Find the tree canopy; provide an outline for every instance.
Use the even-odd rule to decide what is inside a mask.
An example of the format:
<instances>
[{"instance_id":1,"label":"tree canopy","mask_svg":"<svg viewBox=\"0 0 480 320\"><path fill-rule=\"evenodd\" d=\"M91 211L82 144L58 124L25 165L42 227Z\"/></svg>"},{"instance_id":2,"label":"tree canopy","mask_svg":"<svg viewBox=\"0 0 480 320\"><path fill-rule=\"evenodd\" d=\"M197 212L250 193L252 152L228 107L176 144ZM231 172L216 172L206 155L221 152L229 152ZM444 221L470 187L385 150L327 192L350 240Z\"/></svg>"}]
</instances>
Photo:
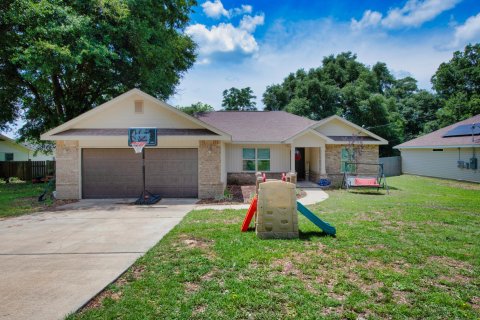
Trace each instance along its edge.
<instances>
[{"instance_id":1,"label":"tree canopy","mask_svg":"<svg viewBox=\"0 0 480 320\"><path fill-rule=\"evenodd\" d=\"M437 126L442 127L473 116L480 113L480 42L474 45L468 44L463 52L458 51L454 52L453 57L449 62L442 63L432 78L433 87L436 91L443 102L443 106L438 113L438 121Z\"/></svg>"},{"instance_id":2,"label":"tree canopy","mask_svg":"<svg viewBox=\"0 0 480 320\"><path fill-rule=\"evenodd\" d=\"M4 129L21 115L26 123L20 130L22 140L38 141L40 134L134 87L138 88L160 99L166 99L172 94L183 74L195 61L195 43L183 32L195 1L191 0L152 1L140 0L67 1L53 0L40 1L26 0L7 0L0 3L0 101L2 107L0 113L0 128Z\"/></svg>"},{"instance_id":3,"label":"tree canopy","mask_svg":"<svg viewBox=\"0 0 480 320\"><path fill-rule=\"evenodd\" d=\"M211 105L200 102L198 102L192 104L188 106L178 106L177 108L182 111L188 114L193 116L197 114L205 113L214 111L214 109Z\"/></svg>"},{"instance_id":4,"label":"tree canopy","mask_svg":"<svg viewBox=\"0 0 480 320\"><path fill-rule=\"evenodd\" d=\"M385 63L379 62L370 67L358 61L356 55L346 51L335 56L331 55L324 58L320 67L306 71L302 69L288 75L281 84L269 85L263 95L263 100L266 110L283 110L315 120L319 120L336 114L366 128L390 141L390 145L381 149L381 154L386 155L392 153L392 146L423 133L425 129L425 123L433 120L439 105L435 95L427 91L418 89L416 80L410 77L396 79L391 73Z\"/></svg>"},{"instance_id":5,"label":"tree canopy","mask_svg":"<svg viewBox=\"0 0 480 320\"><path fill-rule=\"evenodd\" d=\"M223 98L222 105L225 110L230 111L252 111L256 110L256 102L253 100L256 99L251 88L249 87L244 88L240 89L234 87L223 91Z\"/></svg>"}]
</instances>

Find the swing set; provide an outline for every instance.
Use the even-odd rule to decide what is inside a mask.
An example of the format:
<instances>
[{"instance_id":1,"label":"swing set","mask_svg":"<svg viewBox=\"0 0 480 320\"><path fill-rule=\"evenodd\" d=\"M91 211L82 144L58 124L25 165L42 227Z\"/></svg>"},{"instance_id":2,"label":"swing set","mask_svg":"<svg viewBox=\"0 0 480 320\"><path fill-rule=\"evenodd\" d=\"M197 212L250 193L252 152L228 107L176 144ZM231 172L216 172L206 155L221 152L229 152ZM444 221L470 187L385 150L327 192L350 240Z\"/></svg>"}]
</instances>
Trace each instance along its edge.
<instances>
[{"instance_id":1,"label":"swing set","mask_svg":"<svg viewBox=\"0 0 480 320\"><path fill-rule=\"evenodd\" d=\"M379 163L372 163L350 162L346 162L345 167L346 169L343 176L342 187L348 190L351 188L376 188L378 192L380 188L385 189L387 194L389 194L389 189L384 172L383 164ZM348 169L351 166L355 166L360 165L378 166L378 172L376 177L372 176L367 176L351 175Z\"/></svg>"}]
</instances>

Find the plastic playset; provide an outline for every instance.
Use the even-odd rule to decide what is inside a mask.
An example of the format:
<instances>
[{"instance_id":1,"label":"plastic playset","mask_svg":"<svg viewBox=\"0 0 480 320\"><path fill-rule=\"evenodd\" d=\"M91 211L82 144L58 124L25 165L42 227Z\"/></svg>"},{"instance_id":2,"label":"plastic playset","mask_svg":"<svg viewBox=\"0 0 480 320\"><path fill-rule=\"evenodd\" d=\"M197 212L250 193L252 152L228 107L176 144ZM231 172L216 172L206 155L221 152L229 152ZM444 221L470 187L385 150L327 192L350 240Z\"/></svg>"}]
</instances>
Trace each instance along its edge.
<instances>
[{"instance_id":1,"label":"plastic playset","mask_svg":"<svg viewBox=\"0 0 480 320\"><path fill-rule=\"evenodd\" d=\"M296 191L295 176L282 174L282 180L266 179L265 174L257 174L257 175L257 191L249 207L241 228L242 233L247 231L252 220L254 220L256 233L259 238L264 239L287 239L298 238L299 234L297 210L318 227L326 234L334 236L337 230L332 226L318 217L306 207L296 200Z\"/></svg>"}]
</instances>

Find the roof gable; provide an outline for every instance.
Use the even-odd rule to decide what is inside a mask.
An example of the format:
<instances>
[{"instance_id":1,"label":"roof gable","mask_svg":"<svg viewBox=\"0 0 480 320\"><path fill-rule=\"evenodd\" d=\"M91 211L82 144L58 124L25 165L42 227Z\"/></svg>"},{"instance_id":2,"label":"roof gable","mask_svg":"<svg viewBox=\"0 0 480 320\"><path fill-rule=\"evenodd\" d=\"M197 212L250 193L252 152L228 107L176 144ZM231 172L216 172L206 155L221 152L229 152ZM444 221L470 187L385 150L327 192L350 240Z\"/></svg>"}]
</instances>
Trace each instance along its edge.
<instances>
[{"instance_id":1,"label":"roof gable","mask_svg":"<svg viewBox=\"0 0 480 320\"><path fill-rule=\"evenodd\" d=\"M443 137L447 132L460 125L471 124L476 123L480 123L480 113L470 118L456 123L419 137L403 143L394 147L398 149L407 148L415 148L436 147L441 146L445 147L468 146L472 146L472 144L480 145L480 136L474 136L474 140L472 143L472 136L463 136Z\"/></svg>"},{"instance_id":2,"label":"roof gable","mask_svg":"<svg viewBox=\"0 0 480 320\"><path fill-rule=\"evenodd\" d=\"M199 120L137 89L133 89L71 120L49 131L41 136L42 139L47 140L51 139L54 135L67 130L76 129L123 129L131 127L152 127L170 129L207 129L224 137L230 137L226 133ZM143 110L139 114L135 109L135 101L143 101Z\"/></svg>"},{"instance_id":3,"label":"roof gable","mask_svg":"<svg viewBox=\"0 0 480 320\"><path fill-rule=\"evenodd\" d=\"M34 149L27 146L23 144L19 143L13 139L10 138L2 134L0 134L0 142L6 143L11 145L18 149L19 149L23 150L27 152L29 151L33 151Z\"/></svg>"},{"instance_id":4,"label":"roof gable","mask_svg":"<svg viewBox=\"0 0 480 320\"><path fill-rule=\"evenodd\" d=\"M354 123L336 115L333 115L318 122L314 129L328 137L336 143L348 143L352 136L359 136L362 143L379 144L388 144L388 141L364 128L355 124Z\"/></svg>"}]
</instances>

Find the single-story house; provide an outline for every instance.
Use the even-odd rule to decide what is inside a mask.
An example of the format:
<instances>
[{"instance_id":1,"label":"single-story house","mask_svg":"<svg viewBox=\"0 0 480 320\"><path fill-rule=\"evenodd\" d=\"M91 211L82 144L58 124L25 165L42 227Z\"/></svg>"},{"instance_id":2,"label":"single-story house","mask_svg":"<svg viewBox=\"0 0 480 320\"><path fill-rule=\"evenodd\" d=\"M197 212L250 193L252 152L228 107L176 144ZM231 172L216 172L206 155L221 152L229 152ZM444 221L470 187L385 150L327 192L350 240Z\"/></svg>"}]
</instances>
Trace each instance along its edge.
<instances>
[{"instance_id":1,"label":"single-story house","mask_svg":"<svg viewBox=\"0 0 480 320\"><path fill-rule=\"evenodd\" d=\"M402 169L403 173L442 178L476 182L480 182L480 170L478 167L478 156L480 153L480 114L470 118L456 123L420 137L401 144L394 147L400 150L402 161Z\"/></svg>"},{"instance_id":2,"label":"single-story house","mask_svg":"<svg viewBox=\"0 0 480 320\"><path fill-rule=\"evenodd\" d=\"M210 198L221 196L227 183L253 183L255 171L265 171L268 177L279 177L282 172L298 172L298 180L307 179L315 181L321 177L327 177L340 182L348 148L352 140L356 141L359 152L356 156L357 161L378 162L378 145L387 144L386 140L338 116L333 116L317 122L281 111L269 112L212 112L193 117L137 89L133 89L43 134L42 139L56 141L56 167L57 196L64 199L137 197L142 189L142 163L141 156L128 147L128 127L157 127L158 145L145 149L147 190L165 197L187 197ZM359 165L355 170L365 172L373 169Z\"/></svg>"},{"instance_id":3,"label":"single-story house","mask_svg":"<svg viewBox=\"0 0 480 320\"><path fill-rule=\"evenodd\" d=\"M35 153L35 148L26 144L17 143L15 140L8 137L0 133L0 161L29 161L27 160L37 161L54 160L53 154L46 154L39 152Z\"/></svg>"}]
</instances>

